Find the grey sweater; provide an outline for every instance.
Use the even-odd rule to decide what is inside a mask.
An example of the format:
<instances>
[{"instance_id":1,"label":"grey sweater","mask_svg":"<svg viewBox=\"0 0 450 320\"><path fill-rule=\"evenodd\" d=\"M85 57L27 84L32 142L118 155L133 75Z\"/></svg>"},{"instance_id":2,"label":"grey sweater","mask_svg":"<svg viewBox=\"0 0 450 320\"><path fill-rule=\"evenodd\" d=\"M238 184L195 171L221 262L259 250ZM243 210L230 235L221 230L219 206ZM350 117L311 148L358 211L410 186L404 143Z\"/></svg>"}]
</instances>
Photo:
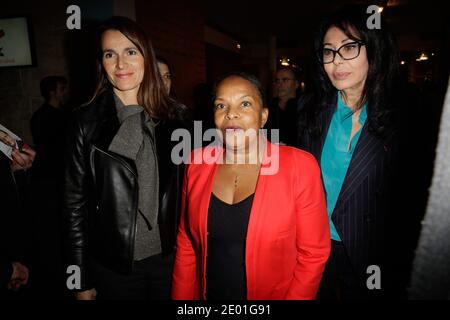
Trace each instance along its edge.
<instances>
[{"instance_id":1,"label":"grey sweater","mask_svg":"<svg viewBox=\"0 0 450 320\"><path fill-rule=\"evenodd\" d=\"M124 106L119 98L115 96L117 115L121 125L109 148L110 151L117 153L134 161L137 169L139 193L138 194L138 210L135 241L134 246L134 260L141 260L150 256L162 253L158 223L159 193L159 186L158 167L155 136L155 124L145 111L143 107L138 105L134 105Z\"/></svg>"}]
</instances>

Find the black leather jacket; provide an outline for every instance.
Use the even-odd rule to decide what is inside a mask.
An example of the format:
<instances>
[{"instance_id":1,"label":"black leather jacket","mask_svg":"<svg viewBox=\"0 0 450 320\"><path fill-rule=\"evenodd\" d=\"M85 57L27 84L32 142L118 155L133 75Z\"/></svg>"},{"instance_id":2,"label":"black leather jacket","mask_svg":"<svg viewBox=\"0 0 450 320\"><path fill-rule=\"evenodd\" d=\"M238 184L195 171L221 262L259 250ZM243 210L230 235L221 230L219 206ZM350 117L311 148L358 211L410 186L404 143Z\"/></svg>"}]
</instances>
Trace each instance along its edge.
<instances>
[{"instance_id":1,"label":"black leather jacket","mask_svg":"<svg viewBox=\"0 0 450 320\"><path fill-rule=\"evenodd\" d=\"M90 259L93 258L119 273L131 273L133 266L133 257L138 201L137 169L133 161L109 151L108 147L120 127L116 112L112 90L107 90L89 105L85 106L74 112L74 116L68 137L66 156L66 175L65 179L64 212L68 259L68 264L80 266L81 272L81 290L93 287L88 272ZM173 164L171 157L172 142L170 138L173 130L185 126L185 113L182 109L175 120L162 120L155 128L160 188L160 210L158 219L163 253L170 253L174 251L179 215L183 170L182 166Z\"/></svg>"}]
</instances>

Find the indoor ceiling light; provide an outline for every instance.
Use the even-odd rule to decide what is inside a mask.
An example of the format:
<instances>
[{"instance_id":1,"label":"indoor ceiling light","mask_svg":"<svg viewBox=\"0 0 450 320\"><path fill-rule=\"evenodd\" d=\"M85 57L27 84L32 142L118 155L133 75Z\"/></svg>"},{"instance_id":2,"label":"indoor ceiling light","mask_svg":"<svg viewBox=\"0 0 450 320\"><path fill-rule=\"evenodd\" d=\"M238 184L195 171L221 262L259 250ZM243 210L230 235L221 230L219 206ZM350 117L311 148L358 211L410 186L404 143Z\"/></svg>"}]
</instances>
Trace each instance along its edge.
<instances>
[{"instance_id":1,"label":"indoor ceiling light","mask_svg":"<svg viewBox=\"0 0 450 320\"><path fill-rule=\"evenodd\" d=\"M283 58L279 61L281 61L281 65L285 66L289 66L290 65L289 60L289 59L285 57L281 57Z\"/></svg>"},{"instance_id":2,"label":"indoor ceiling light","mask_svg":"<svg viewBox=\"0 0 450 320\"><path fill-rule=\"evenodd\" d=\"M429 57L424 53L422 53L418 59L415 60L418 61L425 61L429 59Z\"/></svg>"}]
</instances>

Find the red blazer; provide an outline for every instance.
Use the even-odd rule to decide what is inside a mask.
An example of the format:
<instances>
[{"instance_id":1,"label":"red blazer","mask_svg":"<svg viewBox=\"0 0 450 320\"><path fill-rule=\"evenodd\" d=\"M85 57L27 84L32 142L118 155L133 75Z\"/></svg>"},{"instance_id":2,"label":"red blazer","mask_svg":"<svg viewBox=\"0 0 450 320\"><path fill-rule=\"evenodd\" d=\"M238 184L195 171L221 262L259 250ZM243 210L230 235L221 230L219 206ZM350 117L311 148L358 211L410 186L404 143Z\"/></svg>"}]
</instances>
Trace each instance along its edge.
<instances>
[{"instance_id":1,"label":"red blazer","mask_svg":"<svg viewBox=\"0 0 450 320\"><path fill-rule=\"evenodd\" d=\"M279 169L276 174L264 175L262 171L277 161L265 155L257 184L250 215L247 233L246 250L247 300L291 299L315 299L324 268L330 252L330 234L324 194L319 167L314 157L307 152L291 147L279 146ZM207 225L209 203L217 165L209 163L191 164L186 168L183 190L183 197L181 218L177 240L177 247L173 277L172 294L173 299L182 300L206 299L206 279ZM213 154L213 158L217 159L223 151L219 148L209 148L193 150L194 157L203 154ZM274 146L267 142L267 150L269 154Z\"/></svg>"}]
</instances>

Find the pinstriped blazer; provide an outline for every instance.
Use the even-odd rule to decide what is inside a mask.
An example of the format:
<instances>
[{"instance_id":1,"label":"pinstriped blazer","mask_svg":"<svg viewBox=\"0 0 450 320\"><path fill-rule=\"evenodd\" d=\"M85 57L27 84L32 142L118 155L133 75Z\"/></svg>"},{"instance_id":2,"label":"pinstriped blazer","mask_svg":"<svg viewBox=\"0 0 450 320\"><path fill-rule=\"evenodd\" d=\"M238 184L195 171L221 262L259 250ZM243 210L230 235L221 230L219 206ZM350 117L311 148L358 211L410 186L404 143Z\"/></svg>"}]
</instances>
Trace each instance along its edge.
<instances>
[{"instance_id":1,"label":"pinstriped blazer","mask_svg":"<svg viewBox=\"0 0 450 320\"><path fill-rule=\"evenodd\" d=\"M383 139L377 137L368 130L368 121L366 121L356 146L334 210L332 216L332 220L343 243L356 275L363 280L367 279L367 267L371 265L379 265L382 271L389 244L386 240L385 229L386 218L394 214L393 206L394 194L392 189L395 177L397 152L398 147L396 130L391 129L385 134ZM325 140L333 114L336 109L336 104L332 104L319 115L322 126L321 134L315 138L303 130L299 136L299 143L298 147L311 153L315 156L319 164Z\"/></svg>"}]
</instances>

